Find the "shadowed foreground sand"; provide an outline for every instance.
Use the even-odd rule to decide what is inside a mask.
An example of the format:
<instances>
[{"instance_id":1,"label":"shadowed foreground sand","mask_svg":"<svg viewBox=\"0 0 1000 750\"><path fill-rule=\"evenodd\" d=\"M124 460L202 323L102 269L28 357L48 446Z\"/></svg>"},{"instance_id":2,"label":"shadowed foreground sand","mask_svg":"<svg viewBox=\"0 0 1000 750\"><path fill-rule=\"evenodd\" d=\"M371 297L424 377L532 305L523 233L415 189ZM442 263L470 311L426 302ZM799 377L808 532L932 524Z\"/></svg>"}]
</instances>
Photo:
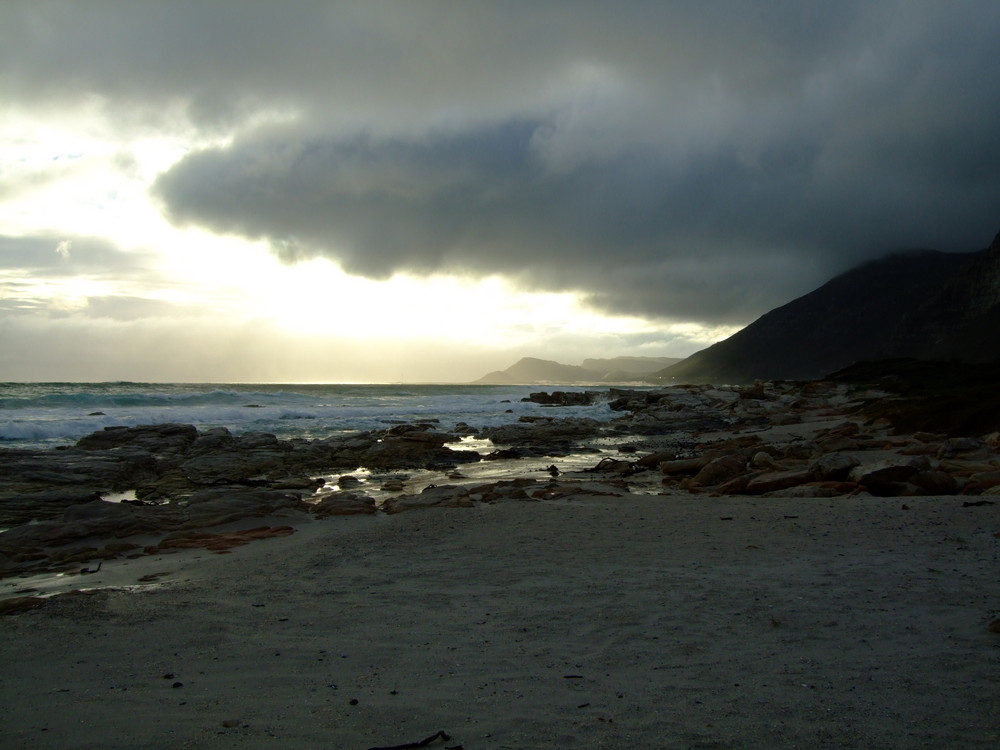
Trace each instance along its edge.
<instances>
[{"instance_id":1,"label":"shadowed foreground sand","mask_svg":"<svg viewBox=\"0 0 1000 750\"><path fill-rule=\"evenodd\" d=\"M27 748L366 748L416 742L441 730L451 736L427 747L500 748L817 748L994 748L1000 745L1000 637L986 626L1000 614L1000 506L963 507L960 497L887 499L855 496L820 500L638 496L417 511L395 515L304 521L291 537L264 540L220 556L202 551L104 564L120 580L169 570L160 588L58 597L44 607L2 618L2 745Z\"/></svg>"}]
</instances>

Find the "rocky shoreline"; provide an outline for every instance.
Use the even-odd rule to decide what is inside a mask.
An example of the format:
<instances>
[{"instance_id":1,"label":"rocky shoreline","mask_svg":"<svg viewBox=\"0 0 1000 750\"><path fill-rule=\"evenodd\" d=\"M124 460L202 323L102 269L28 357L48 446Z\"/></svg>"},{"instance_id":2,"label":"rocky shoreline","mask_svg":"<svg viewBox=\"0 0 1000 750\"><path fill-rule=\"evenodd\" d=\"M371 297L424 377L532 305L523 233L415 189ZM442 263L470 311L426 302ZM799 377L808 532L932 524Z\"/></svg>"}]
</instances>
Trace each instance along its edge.
<instances>
[{"instance_id":1,"label":"rocky shoreline","mask_svg":"<svg viewBox=\"0 0 1000 750\"><path fill-rule=\"evenodd\" d=\"M824 382L761 382L745 387L681 386L657 389L538 393L529 398L553 408L553 414L482 429L460 423L448 432L432 421L314 440L282 440L265 433L232 434L223 427L200 432L192 425L172 424L108 428L83 438L73 447L48 451L0 450L0 525L12 527L0 534L0 576L69 569L107 559L199 546L222 551L251 540L287 533L284 525L251 528L244 538L211 528L249 519L391 513L431 507L464 507L494 502L557 500L577 495L688 494L829 498L865 494L882 497L955 496L965 505L992 504L1000 494L1000 434L899 433L881 413L895 395L873 386ZM606 402L621 415L609 421L558 417L558 406L584 403ZM501 461L502 480L476 481L474 467ZM494 448L489 452L464 449L463 436ZM558 464L567 456L577 457L573 467ZM413 472L423 472L424 482L412 482ZM550 464L539 478L538 460ZM102 499L127 492L118 503ZM356 476L362 466L368 474L364 481ZM581 469L580 456L594 459ZM425 481L429 471L441 481Z\"/></svg>"},{"instance_id":2,"label":"rocky shoreline","mask_svg":"<svg viewBox=\"0 0 1000 750\"><path fill-rule=\"evenodd\" d=\"M126 748L404 747L441 729L464 747L997 747L997 570L1000 548L997 434L897 429L889 416L911 407L885 386L827 382L601 392L594 396L596 419L566 419L556 396L546 413L494 429L421 423L323 441L290 441L173 426L104 431L67 450L5 456L1 485L6 498L35 491L133 489L125 502L51 500L48 516L1 533L0 611L6 635L0 649L7 690L0 712L4 730L19 747ZM382 467L360 470L359 456Z\"/></svg>"}]
</instances>

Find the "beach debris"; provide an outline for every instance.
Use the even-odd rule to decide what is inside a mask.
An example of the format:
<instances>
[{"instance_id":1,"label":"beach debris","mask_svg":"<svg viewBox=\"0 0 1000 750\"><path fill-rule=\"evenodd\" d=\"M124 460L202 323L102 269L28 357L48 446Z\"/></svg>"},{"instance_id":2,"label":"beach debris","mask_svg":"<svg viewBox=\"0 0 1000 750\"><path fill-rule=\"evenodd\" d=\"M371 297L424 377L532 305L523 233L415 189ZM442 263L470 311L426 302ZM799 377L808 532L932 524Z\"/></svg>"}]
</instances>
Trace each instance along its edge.
<instances>
[{"instance_id":1,"label":"beach debris","mask_svg":"<svg viewBox=\"0 0 1000 750\"><path fill-rule=\"evenodd\" d=\"M424 739L419 741L400 744L387 746L378 746L367 749L369 750L410 750L416 748L426 747L438 740L447 741L452 739L450 735L443 731L439 731L434 734L429 736Z\"/></svg>"},{"instance_id":2,"label":"beach debris","mask_svg":"<svg viewBox=\"0 0 1000 750\"><path fill-rule=\"evenodd\" d=\"M631 462L610 457L604 457L593 467L588 469L584 469L585 472L596 473L611 473L618 474L623 476L643 471L643 468Z\"/></svg>"}]
</instances>

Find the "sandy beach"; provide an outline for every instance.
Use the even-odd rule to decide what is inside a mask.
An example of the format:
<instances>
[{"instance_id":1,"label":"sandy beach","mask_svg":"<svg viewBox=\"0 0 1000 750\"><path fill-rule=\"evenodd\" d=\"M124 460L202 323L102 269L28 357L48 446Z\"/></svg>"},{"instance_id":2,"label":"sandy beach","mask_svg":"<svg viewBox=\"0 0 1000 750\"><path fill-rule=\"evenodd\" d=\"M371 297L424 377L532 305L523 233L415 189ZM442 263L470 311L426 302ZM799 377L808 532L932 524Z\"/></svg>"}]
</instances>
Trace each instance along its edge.
<instances>
[{"instance_id":1,"label":"sandy beach","mask_svg":"<svg viewBox=\"0 0 1000 750\"><path fill-rule=\"evenodd\" d=\"M265 519L233 526L292 523L297 533L254 543L221 556L200 550L108 562L86 582L95 587L165 573L138 589L113 588L49 599L45 607L2 618L2 745L27 748L373 748L418 742L444 731L426 747L498 748L797 748L994 748L1000 741L1000 636L987 627L1000 613L1000 505L964 507L959 497L813 499L635 495L430 509L402 514L313 520L306 516Z\"/></svg>"}]
</instances>

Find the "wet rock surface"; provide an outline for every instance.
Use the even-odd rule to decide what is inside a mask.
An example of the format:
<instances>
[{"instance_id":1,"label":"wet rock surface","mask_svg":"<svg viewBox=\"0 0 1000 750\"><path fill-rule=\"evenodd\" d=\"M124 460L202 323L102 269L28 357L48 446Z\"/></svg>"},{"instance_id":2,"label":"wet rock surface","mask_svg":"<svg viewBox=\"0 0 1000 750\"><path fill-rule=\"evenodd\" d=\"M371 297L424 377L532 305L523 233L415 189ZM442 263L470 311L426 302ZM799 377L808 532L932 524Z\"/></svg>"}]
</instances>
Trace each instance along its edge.
<instances>
[{"instance_id":1,"label":"wet rock surface","mask_svg":"<svg viewBox=\"0 0 1000 750\"><path fill-rule=\"evenodd\" d=\"M138 502L153 504L203 504L206 491L214 489L230 496L246 497L252 504L256 491L269 490L311 495L319 485L315 476L366 466L383 469L410 468L441 468L481 459L478 453L444 447L458 437L431 429L430 425L399 425L387 430L340 435L322 440L278 440L274 435L253 432L235 436L223 427L201 432L191 425L165 424L134 427L112 427L86 436L71 448L48 451L0 450L0 526L8 527L39 520L58 518L66 508L112 494L133 491Z\"/></svg>"},{"instance_id":2,"label":"wet rock surface","mask_svg":"<svg viewBox=\"0 0 1000 750\"><path fill-rule=\"evenodd\" d=\"M521 417L518 422L480 430L475 436L480 439L487 439L499 446L511 446L515 449L526 450L532 455L562 455L580 448L580 444L588 439L602 434L607 428L606 424L595 419L584 417L553 418L541 417Z\"/></svg>"},{"instance_id":3,"label":"wet rock surface","mask_svg":"<svg viewBox=\"0 0 1000 750\"><path fill-rule=\"evenodd\" d=\"M604 392L598 391L554 391L550 392L540 392L532 393L522 400L541 404L545 406L569 406L592 405L605 396Z\"/></svg>"},{"instance_id":4,"label":"wet rock surface","mask_svg":"<svg viewBox=\"0 0 1000 750\"><path fill-rule=\"evenodd\" d=\"M9 526L58 515L68 506L93 500L104 494L130 489L156 475L156 459L147 452L122 451L94 452L71 448L53 451L0 450L0 465L3 469L0 480L0 526Z\"/></svg>"},{"instance_id":5,"label":"wet rock surface","mask_svg":"<svg viewBox=\"0 0 1000 750\"><path fill-rule=\"evenodd\" d=\"M623 424L663 425L659 434L668 434L670 425L683 425L684 436L668 441L647 440L645 447L651 450L666 488L680 491L731 494L829 497L844 494L867 493L878 497L991 493L1000 483L1000 433L995 431L982 435L960 435L928 432L906 433L881 416L873 416L869 405L882 403L889 396L872 386L821 382L802 383L757 383L752 386L720 389L708 386L689 386L645 392L621 392L610 406L633 412ZM651 462L648 456L637 464L649 469ZM711 425L725 422L725 429L713 430ZM663 451L664 444L676 446L674 451ZM700 420L702 426L696 430L689 427Z\"/></svg>"},{"instance_id":6,"label":"wet rock surface","mask_svg":"<svg viewBox=\"0 0 1000 750\"><path fill-rule=\"evenodd\" d=\"M341 434L318 440L281 440L265 432L234 435L222 427L199 433L192 425L170 424L109 428L85 437L71 448L48 451L0 450L0 525L14 527L0 534L0 573L127 555L130 536L188 533L251 518L271 516L327 518L509 501L559 500L578 494L705 494L798 497L955 495L984 497L969 502L987 504L1000 495L1000 432L970 435L925 431L905 433L867 407L888 397L877 386L828 382L776 383L737 387L685 386L640 390L613 389L600 398L585 396L622 414L607 422L584 417L533 416L503 426L478 429L465 424L448 433L435 423L401 423L384 430ZM495 482L411 486L400 470L435 471L464 480L458 465L493 460L509 460L510 477ZM583 471L565 471L550 458L591 453L604 455ZM519 459L544 459L549 463L544 480L526 476ZM456 450L461 434L493 442L494 451ZM378 499L365 492L372 487L351 474L361 467L382 477ZM107 503L102 496L132 491L136 498ZM565 395L539 396L541 402L563 403Z\"/></svg>"}]
</instances>

